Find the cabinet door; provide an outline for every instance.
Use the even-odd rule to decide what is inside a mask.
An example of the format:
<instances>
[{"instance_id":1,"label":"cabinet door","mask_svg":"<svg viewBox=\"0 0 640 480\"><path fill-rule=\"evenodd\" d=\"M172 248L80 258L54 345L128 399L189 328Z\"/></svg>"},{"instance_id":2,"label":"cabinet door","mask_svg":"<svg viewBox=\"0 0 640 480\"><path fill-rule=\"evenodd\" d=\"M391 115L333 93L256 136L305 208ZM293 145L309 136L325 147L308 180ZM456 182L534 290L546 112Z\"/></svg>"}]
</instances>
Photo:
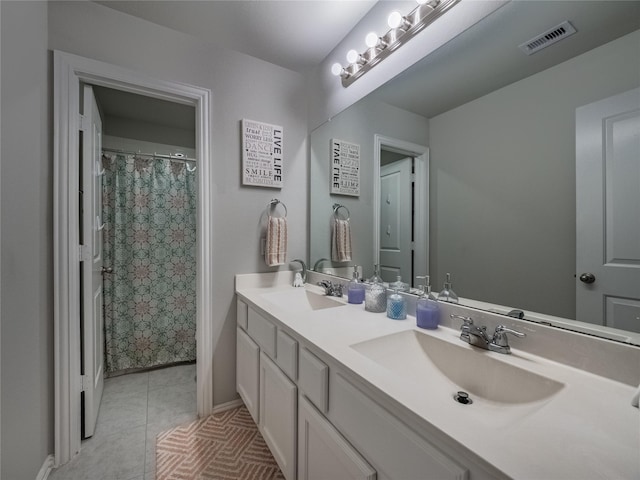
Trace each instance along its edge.
<instances>
[{"instance_id":1,"label":"cabinet door","mask_svg":"<svg viewBox=\"0 0 640 480\"><path fill-rule=\"evenodd\" d=\"M297 388L266 354L261 351L260 356L260 418L259 427L262 434L284 476L288 480L296 480L296 441L297 433L296 429L297 415Z\"/></svg>"},{"instance_id":2,"label":"cabinet door","mask_svg":"<svg viewBox=\"0 0 640 480\"><path fill-rule=\"evenodd\" d=\"M259 369L260 353L259 346L238 326L237 331L236 366L236 388L255 422L259 423Z\"/></svg>"},{"instance_id":3,"label":"cabinet door","mask_svg":"<svg viewBox=\"0 0 640 480\"><path fill-rule=\"evenodd\" d=\"M299 399L298 420L299 429L298 434L298 480L321 480L332 479L349 480L353 479L376 480L376 472L322 415L311 404L304 396L300 395Z\"/></svg>"}]
</instances>

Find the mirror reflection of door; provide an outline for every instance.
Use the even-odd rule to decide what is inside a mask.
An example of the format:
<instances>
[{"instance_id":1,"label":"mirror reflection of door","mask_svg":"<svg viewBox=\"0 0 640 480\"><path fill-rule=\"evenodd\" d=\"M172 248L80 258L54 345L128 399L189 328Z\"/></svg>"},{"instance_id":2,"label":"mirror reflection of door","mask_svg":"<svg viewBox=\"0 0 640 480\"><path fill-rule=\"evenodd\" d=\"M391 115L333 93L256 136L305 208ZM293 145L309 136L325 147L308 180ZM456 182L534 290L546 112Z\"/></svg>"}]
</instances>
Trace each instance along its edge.
<instances>
[{"instance_id":1,"label":"mirror reflection of door","mask_svg":"<svg viewBox=\"0 0 640 480\"><path fill-rule=\"evenodd\" d=\"M403 281L412 285L413 273L413 220L414 200L412 174L414 161L412 157L406 157L402 154L382 150L381 155L380 180L380 203L379 207L380 223L379 242L380 275L385 282L395 282L398 276L402 277Z\"/></svg>"},{"instance_id":2,"label":"mirror reflection of door","mask_svg":"<svg viewBox=\"0 0 640 480\"><path fill-rule=\"evenodd\" d=\"M626 92L576 109L576 125L577 257L576 299L577 317L583 321L640 333L640 216L638 208L640 204L640 88Z\"/></svg>"}]
</instances>

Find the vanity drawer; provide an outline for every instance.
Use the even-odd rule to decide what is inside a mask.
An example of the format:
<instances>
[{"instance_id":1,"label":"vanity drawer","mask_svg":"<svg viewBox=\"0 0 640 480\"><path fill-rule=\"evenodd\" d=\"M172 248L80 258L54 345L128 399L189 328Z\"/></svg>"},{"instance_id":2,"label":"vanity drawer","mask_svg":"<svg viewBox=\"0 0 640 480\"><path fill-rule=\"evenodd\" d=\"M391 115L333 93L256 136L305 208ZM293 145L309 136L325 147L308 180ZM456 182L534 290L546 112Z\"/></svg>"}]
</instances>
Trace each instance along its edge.
<instances>
[{"instance_id":1,"label":"vanity drawer","mask_svg":"<svg viewBox=\"0 0 640 480\"><path fill-rule=\"evenodd\" d=\"M276 363L289 378L295 381L297 378L298 354L298 342L282 330L278 329L277 334L277 345L276 349L277 353L276 359Z\"/></svg>"},{"instance_id":2,"label":"vanity drawer","mask_svg":"<svg viewBox=\"0 0 640 480\"><path fill-rule=\"evenodd\" d=\"M256 341L264 352L272 358L275 358L276 350L276 326L249 307L248 312L247 330L252 339Z\"/></svg>"},{"instance_id":3,"label":"vanity drawer","mask_svg":"<svg viewBox=\"0 0 640 480\"><path fill-rule=\"evenodd\" d=\"M310 401L323 413L327 414L328 408L328 389L329 367L311 352L305 348L300 348L299 375L299 379L298 383L299 387Z\"/></svg>"},{"instance_id":4,"label":"vanity drawer","mask_svg":"<svg viewBox=\"0 0 640 480\"><path fill-rule=\"evenodd\" d=\"M239 327L246 331L247 330L248 314L248 306L242 301L238 299L237 302L237 323Z\"/></svg>"}]
</instances>

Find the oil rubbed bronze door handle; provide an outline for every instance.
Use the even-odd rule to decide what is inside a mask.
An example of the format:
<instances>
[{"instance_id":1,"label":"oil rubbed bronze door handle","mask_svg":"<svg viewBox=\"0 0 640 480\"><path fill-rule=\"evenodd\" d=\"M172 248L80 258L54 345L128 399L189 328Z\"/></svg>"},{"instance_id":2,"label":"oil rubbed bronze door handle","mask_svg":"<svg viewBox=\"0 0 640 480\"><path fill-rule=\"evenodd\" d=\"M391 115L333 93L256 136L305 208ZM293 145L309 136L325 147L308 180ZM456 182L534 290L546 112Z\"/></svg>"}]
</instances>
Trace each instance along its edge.
<instances>
[{"instance_id":1,"label":"oil rubbed bronze door handle","mask_svg":"<svg viewBox=\"0 0 640 480\"><path fill-rule=\"evenodd\" d=\"M579 280L584 283L589 284L591 284L595 282L596 278L594 274L590 273L584 273L580 275Z\"/></svg>"}]
</instances>

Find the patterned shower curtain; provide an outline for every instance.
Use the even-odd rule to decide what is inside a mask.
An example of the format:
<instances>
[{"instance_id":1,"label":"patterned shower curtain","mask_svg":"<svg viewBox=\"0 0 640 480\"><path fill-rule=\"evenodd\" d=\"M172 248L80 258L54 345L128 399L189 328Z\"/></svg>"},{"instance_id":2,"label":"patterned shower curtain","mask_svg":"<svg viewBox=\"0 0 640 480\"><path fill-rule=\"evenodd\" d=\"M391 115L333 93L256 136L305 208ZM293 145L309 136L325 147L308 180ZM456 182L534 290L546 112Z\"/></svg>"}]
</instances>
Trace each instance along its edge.
<instances>
[{"instance_id":1,"label":"patterned shower curtain","mask_svg":"<svg viewBox=\"0 0 640 480\"><path fill-rule=\"evenodd\" d=\"M106 372L149 367L196 359L195 329L196 325L196 179L194 164L181 161L129 155L111 155L103 154L103 164L105 171L103 196L104 234L104 267L113 267L113 273L104 275Z\"/></svg>"}]
</instances>

